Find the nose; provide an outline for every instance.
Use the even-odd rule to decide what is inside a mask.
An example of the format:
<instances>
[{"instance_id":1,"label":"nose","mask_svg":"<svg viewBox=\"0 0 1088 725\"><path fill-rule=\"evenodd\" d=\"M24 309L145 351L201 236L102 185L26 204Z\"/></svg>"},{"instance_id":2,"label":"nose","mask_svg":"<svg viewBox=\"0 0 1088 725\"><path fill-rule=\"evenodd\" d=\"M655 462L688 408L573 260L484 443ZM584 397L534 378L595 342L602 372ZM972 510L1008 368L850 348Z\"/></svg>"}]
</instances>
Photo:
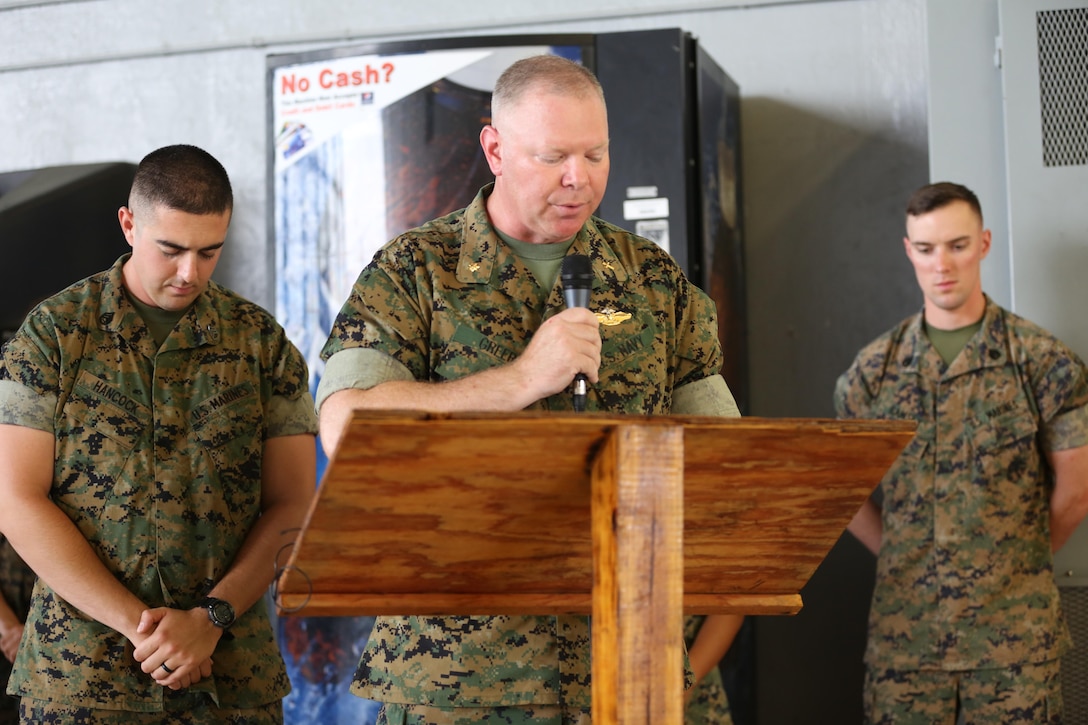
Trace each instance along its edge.
<instances>
[{"instance_id":1,"label":"nose","mask_svg":"<svg viewBox=\"0 0 1088 725\"><path fill-rule=\"evenodd\" d=\"M951 254L950 250L943 245L941 245L936 249L935 258L936 267L938 271L945 271L950 268Z\"/></svg>"},{"instance_id":2,"label":"nose","mask_svg":"<svg viewBox=\"0 0 1088 725\"><path fill-rule=\"evenodd\" d=\"M197 261L194 254L180 254L177 266L177 276L186 283L191 283L196 279L197 273Z\"/></svg>"},{"instance_id":3,"label":"nose","mask_svg":"<svg viewBox=\"0 0 1088 725\"><path fill-rule=\"evenodd\" d=\"M587 183L588 177L587 163L586 159L580 156L571 156L567 161L564 168L563 184L568 187L577 189L583 187Z\"/></svg>"}]
</instances>

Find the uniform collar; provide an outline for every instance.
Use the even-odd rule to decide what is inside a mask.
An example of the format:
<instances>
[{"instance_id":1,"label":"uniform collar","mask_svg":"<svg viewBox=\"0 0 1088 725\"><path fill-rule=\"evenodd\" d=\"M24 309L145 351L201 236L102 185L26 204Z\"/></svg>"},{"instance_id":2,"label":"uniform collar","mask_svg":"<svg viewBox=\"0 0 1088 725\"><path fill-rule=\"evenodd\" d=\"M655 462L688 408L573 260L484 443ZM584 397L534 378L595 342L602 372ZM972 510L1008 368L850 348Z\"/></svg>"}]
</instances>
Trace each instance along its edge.
<instances>
[{"instance_id":1,"label":"uniform collar","mask_svg":"<svg viewBox=\"0 0 1088 725\"><path fill-rule=\"evenodd\" d=\"M465 211L461 235L460 253L456 273L459 282L474 284L487 284L510 291L524 280L525 270L518 259L496 233L486 210L486 201L495 187L492 183L483 187ZM590 258L595 278L599 280L614 280L620 283L626 282L630 275L620 258L604 240L595 218L591 217L576 236L567 254L583 254Z\"/></svg>"},{"instance_id":2,"label":"uniform collar","mask_svg":"<svg viewBox=\"0 0 1088 725\"><path fill-rule=\"evenodd\" d=\"M126 294L123 282L122 266L131 256L130 252L120 257L106 273L106 280L99 303L98 321L100 328L127 337L134 343L150 338L146 323ZM218 285L214 282L209 282L208 289L201 293L163 344L162 350L196 347L219 344L221 326L219 313L211 301L208 292Z\"/></svg>"},{"instance_id":3,"label":"uniform collar","mask_svg":"<svg viewBox=\"0 0 1088 725\"><path fill-rule=\"evenodd\" d=\"M993 367L1002 367L1008 363L1006 324L1002 309L986 295L986 304L980 328L967 342L962 350L943 373L935 373L935 377L953 377L970 371ZM916 372L926 366L938 372L943 369L943 361L924 331L924 312L919 312L908 324L905 334L910 356L901 362L904 371Z\"/></svg>"}]
</instances>

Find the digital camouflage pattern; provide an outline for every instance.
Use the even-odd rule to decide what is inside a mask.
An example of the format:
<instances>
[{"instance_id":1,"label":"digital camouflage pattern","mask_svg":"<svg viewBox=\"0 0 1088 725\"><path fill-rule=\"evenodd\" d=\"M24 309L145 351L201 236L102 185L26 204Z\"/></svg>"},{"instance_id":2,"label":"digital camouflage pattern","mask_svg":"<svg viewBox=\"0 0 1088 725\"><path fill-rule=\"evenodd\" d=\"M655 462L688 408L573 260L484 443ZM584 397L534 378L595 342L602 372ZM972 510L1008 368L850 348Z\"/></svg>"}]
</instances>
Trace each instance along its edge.
<instances>
[{"instance_id":1,"label":"digital camouflage pattern","mask_svg":"<svg viewBox=\"0 0 1088 725\"><path fill-rule=\"evenodd\" d=\"M107 271L84 280L37 306L4 350L0 422L43 427L30 395L55 401L51 426L57 439L52 499L73 521L108 568L149 607L192 608L229 567L260 512L262 452L266 437L317 432L304 360L269 313L211 281L159 349L121 286L121 269L127 254ZM141 671L126 637L83 615L39 580L9 693L76 706L154 712L163 708L163 688ZM251 708L279 700L290 688L263 600L240 617L215 650L213 676L189 689L208 692L222 708Z\"/></svg>"},{"instance_id":2,"label":"digital camouflage pattern","mask_svg":"<svg viewBox=\"0 0 1088 725\"><path fill-rule=\"evenodd\" d=\"M541 705L564 705L590 708L589 658L589 630L586 617L467 616L445 617L378 617L353 680L352 693L381 702L406 704L422 703L446 707Z\"/></svg>"},{"instance_id":3,"label":"digital camouflage pattern","mask_svg":"<svg viewBox=\"0 0 1088 725\"><path fill-rule=\"evenodd\" d=\"M542 289L526 266L492 230L484 205L491 186L485 187L468 207L407 232L386 245L360 275L338 316L322 353L323 360L348 347L367 347L382 351L406 366L417 380L436 382L455 379L515 360L525 349L532 335L545 319L566 309L560 280L549 289ZM576 237L569 253L589 255L593 268L592 310L610 317L600 328L602 339L601 382L590 387L586 409L643 414L669 413L674 389L718 373L721 363L714 305L706 295L686 279L675 261L656 244L593 217ZM572 411L571 395L563 393L540 401L529 409Z\"/></svg>"},{"instance_id":4,"label":"digital camouflage pattern","mask_svg":"<svg viewBox=\"0 0 1088 725\"><path fill-rule=\"evenodd\" d=\"M1049 501L1053 486L1043 452L1088 445L1088 386L1085 366L1067 347L1041 328L998 307L988 297L981 328L947 368L925 334L920 313L866 346L836 384L835 403L839 417L915 420L919 424L914 438L881 481L883 534L871 607L866 662L871 668L900 670L1001 668L1058 659L1070 642L1053 576L1049 524Z\"/></svg>"},{"instance_id":5,"label":"digital camouflage pattern","mask_svg":"<svg viewBox=\"0 0 1088 725\"><path fill-rule=\"evenodd\" d=\"M33 572L22 560L4 537L0 534L0 594L19 620L25 621L36 576ZM0 725L14 725L18 720L18 700L7 696L0 690ZM0 654L0 688L5 689L12 669L11 663Z\"/></svg>"},{"instance_id":6,"label":"digital camouflage pattern","mask_svg":"<svg viewBox=\"0 0 1088 725\"><path fill-rule=\"evenodd\" d=\"M1035 665L1016 665L1003 669L986 669L951 672L932 670L905 671L868 668L866 675L864 711L865 722L877 725L959 725L962 721L974 725L1060 725L1063 721L1063 704L1060 682L1060 661L1052 660ZM969 718L958 719L957 710L970 714Z\"/></svg>"},{"instance_id":7,"label":"digital camouflage pattern","mask_svg":"<svg viewBox=\"0 0 1088 725\"><path fill-rule=\"evenodd\" d=\"M714 667L697 685L685 708L684 719L685 725L733 725L721 672L718 667ZM690 650L700 629L705 621L705 616L685 616L684 621L684 639L686 647Z\"/></svg>"},{"instance_id":8,"label":"digital camouflage pattern","mask_svg":"<svg viewBox=\"0 0 1088 725\"><path fill-rule=\"evenodd\" d=\"M561 281L544 290L526 267L492 229L485 206L490 184L463 210L432 221L391 241L361 273L336 321L322 355L325 359L342 350L360 347L376 349L396 359L421 381L453 380L512 361L524 351L532 335L545 319L565 309ZM558 704L590 710L588 618L582 617L379 617L353 680L354 694L387 703L411 703L461 707ZM586 409L637 414L668 414L675 388L717 375L721 362L713 303L686 279L673 259L655 244L594 217L575 238L568 253L588 255L593 267L592 309L603 316L601 382L590 387ZM572 411L571 395L564 392L535 403L532 410Z\"/></svg>"},{"instance_id":9,"label":"digital camouflage pattern","mask_svg":"<svg viewBox=\"0 0 1088 725\"><path fill-rule=\"evenodd\" d=\"M226 711L210 706L208 699L203 693L186 690L176 691L164 690L165 701L163 712L146 713L117 710L106 710L53 703L24 698L20 702L21 722L39 725L283 725L282 704L278 701L253 708L239 708Z\"/></svg>"}]
</instances>

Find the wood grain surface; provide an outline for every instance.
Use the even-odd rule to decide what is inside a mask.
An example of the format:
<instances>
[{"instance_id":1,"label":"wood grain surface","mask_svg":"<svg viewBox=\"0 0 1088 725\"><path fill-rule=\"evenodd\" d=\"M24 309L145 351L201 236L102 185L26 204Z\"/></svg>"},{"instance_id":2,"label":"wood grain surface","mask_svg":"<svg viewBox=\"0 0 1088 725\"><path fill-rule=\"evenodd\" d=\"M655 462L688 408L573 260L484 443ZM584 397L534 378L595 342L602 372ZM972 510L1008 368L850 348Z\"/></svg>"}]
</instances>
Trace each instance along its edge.
<instances>
[{"instance_id":1,"label":"wood grain surface","mask_svg":"<svg viewBox=\"0 0 1088 725\"><path fill-rule=\"evenodd\" d=\"M278 587L277 600L284 612L306 615L417 614L591 613L592 605L591 473L597 451L621 429L633 425L683 427L683 509L684 609L689 613L795 614L802 606L800 592L859 507L913 435L914 423L856 420L610 416L601 414L436 414L389 411L357 411L328 467Z\"/></svg>"}]
</instances>

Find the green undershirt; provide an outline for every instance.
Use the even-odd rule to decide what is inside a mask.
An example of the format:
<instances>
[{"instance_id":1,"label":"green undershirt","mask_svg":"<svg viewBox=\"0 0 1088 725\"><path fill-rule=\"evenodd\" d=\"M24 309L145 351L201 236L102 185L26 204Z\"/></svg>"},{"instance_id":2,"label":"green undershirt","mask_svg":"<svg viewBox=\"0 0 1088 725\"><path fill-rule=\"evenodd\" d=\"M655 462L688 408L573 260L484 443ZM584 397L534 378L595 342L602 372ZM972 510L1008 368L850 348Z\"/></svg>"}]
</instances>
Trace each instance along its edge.
<instances>
[{"instance_id":1,"label":"green undershirt","mask_svg":"<svg viewBox=\"0 0 1088 725\"><path fill-rule=\"evenodd\" d=\"M148 327L157 347L160 347L180 320L188 310L188 308L178 311L167 310L143 303L126 290L126 294L141 316Z\"/></svg>"},{"instance_id":2,"label":"green undershirt","mask_svg":"<svg viewBox=\"0 0 1088 725\"><path fill-rule=\"evenodd\" d=\"M944 330L933 327L926 322L925 326L926 334L946 365L950 365L966 345L969 340L981 329L982 319L971 325L952 330Z\"/></svg>"},{"instance_id":3,"label":"green undershirt","mask_svg":"<svg viewBox=\"0 0 1088 725\"><path fill-rule=\"evenodd\" d=\"M538 244L529 243L514 239L496 229L497 234L523 262L529 269L540 286L546 293L551 290L559 273L562 262L573 242L573 238L565 242L556 243Z\"/></svg>"}]
</instances>

